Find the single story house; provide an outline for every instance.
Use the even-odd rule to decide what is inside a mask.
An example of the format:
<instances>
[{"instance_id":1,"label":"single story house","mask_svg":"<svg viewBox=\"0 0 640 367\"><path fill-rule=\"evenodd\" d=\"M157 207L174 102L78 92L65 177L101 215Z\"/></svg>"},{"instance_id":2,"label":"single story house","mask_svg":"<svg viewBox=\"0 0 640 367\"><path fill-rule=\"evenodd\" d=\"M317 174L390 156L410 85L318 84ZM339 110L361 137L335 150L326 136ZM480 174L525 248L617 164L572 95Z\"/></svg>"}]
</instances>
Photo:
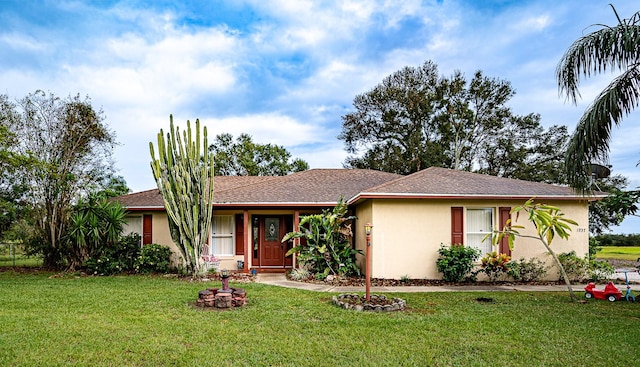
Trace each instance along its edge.
<instances>
[{"instance_id":1,"label":"single story house","mask_svg":"<svg viewBox=\"0 0 640 367\"><path fill-rule=\"evenodd\" d=\"M567 217L577 222L568 240L555 238L552 247L557 253L573 251L583 257L588 251L588 201L597 198L578 195L568 187L497 177L436 167L432 167L407 176L362 169L313 169L284 176L267 177L245 176L215 176L214 181L214 201L212 228L207 251L221 260L221 269L237 269L238 259L244 264L243 271L286 271L294 266L294 259L284 256L293 243L280 243L284 234L296 228L301 216L320 212L324 209L333 207L342 196L347 203L351 214L358 216L353 226L355 247L364 251L366 239L364 223L373 224L371 239L372 273L373 278L398 279L402 277L437 279L442 278L435 265L440 245L457 244L475 247L484 253L495 251L509 254L515 259L536 257L547 262L551 261L543 245L535 239L518 238L512 251L505 242L494 248L489 241L481 242L486 234L502 226L511 217L510 210L534 196L536 201L560 207ZM161 195L157 189L122 196L117 198L129 211L127 230L140 233L144 244L156 243L169 246L178 251L170 236L167 217ZM527 227L522 233L535 235L535 229L524 215L516 222ZM364 270L364 257L358 263Z\"/></svg>"}]
</instances>

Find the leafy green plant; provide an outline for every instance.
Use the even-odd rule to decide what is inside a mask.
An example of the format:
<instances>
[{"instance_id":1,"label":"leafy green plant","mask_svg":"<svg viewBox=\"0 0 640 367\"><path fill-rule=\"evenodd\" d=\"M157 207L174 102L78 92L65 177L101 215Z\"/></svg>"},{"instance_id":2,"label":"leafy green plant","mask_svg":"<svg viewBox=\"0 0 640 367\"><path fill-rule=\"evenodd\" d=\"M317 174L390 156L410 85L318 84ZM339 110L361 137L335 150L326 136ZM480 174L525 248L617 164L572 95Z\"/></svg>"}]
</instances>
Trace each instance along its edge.
<instances>
[{"instance_id":1,"label":"leafy green plant","mask_svg":"<svg viewBox=\"0 0 640 367\"><path fill-rule=\"evenodd\" d=\"M502 253L493 252L487 254L481 258L481 265L480 271L486 274L490 281L494 282L504 276L508 273L508 265L511 259L509 255Z\"/></svg>"},{"instance_id":2,"label":"leafy green plant","mask_svg":"<svg viewBox=\"0 0 640 367\"><path fill-rule=\"evenodd\" d=\"M576 251L570 251L572 252L558 254L558 258L565 270L567 276L571 281L576 282L581 282L587 278L588 264L588 260L577 256Z\"/></svg>"},{"instance_id":3,"label":"leafy green plant","mask_svg":"<svg viewBox=\"0 0 640 367\"><path fill-rule=\"evenodd\" d=\"M597 237L593 236L589 237L589 249L588 253L591 260L595 259L596 253L601 250L602 247L600 243L597 238Z\"/></svg>"},{"instance_id":4,"label":"leafy green plant","mask_svg":"<svg viewBox=\"0 0 640 367\"><path fill-rule=\"evenodd\" d=\"M480 257L480 251L476 249L459 245L446 246L442 245L438 251L439 256L436 262L437 268L438 271L443 274L443 280L449 282L460 282L471 275L474 263Z\"/></svg>"},{"instance_id":5,"label":"leafy green plant","mask_svg":"<svg viewBox=\"0 0 640 367\"><path fill-rule=\"evenodd\" d=\"M167 273L171 271L171 256L172 252L169 247L157 244L144 245L135 263L135 271L139 273Z\"/></svg>"},{"instance_id":6,"label":"leafy green plant","mask_svg":"<svg viewBox=\"0 0 640 367\"><path fill-rule=\"evenodd\" d=\"M109 275L126 272L133 272L136 259L139 256L141 239L140 235L133 233L126 236L122 236L118 242L108 247L104 247L100 253L89 258L86 262L86 269L89 274L100 275Z\"/></svg>"},{"instance_id":7,"label":"leafy green plant","mask_svg":"<svg viewBox=\"0 0 640 367\"><path fill-rule=\"evenodd\" d=\"M536 258L531 258L530 260L526 260L523 256L517 261L510 261L507 265L508 268L507 273L515 280L525 282L534 282L540 280L544 276L546 272L544 262Z\"/></svg>"},{"instance_id":8,"label":"leafy green plant","mask_svg":"<svg viewBox=\"0 0 640 367\"><path fill-rule=\"evenodd\" d=\"M294 247L285 254L290 257L293 253L298 253L298 260L307 264L312 272L322 273L326 276L330 274L346 276L351 275L360 275L360 270L356 263L356 254L362 255L362 251L354 249L350 243L353 236L350 222L357 217L347 215L347 206L342 196L333 210L323 210L322 214L309 215L301 218L298 231L289 232L282 239L282 243L294 238L302 238L306 239L306 244Z\"/></svg>"},{"instance_id":9,"label":"leafy green plant","mask_svg":"<svg viewBox=\"0 0 640 367\"><path fill-rule=\"evenodd\" d=\"M581 258L576 255L575 251L570 251L572 252L559 254L558 256L566 270L567 274L572 281L580 282L585 281L595 281L593 282L603 281L611 278L615 270L612 265L605 261L589 260L589 257Z\"/></svg>"},{"instance_id":10,"label":"leafy green plant","mask_svg":"<svg viewBox=\"0 0 640 367\"><path fill-rule=\"evenodd\" d=\"M612 265L605 261L589 260L589 263L587 275L590 281L597 282L604 281L612 278L615 272L615 269Z\"/></svg>"},{"instance_id":11,"label":"leafy green plant","mask_svg":"<svg viewBox=\"0 0 640 367\"><path fill-rule=\"evenodd\" d=\"M68 230L62 238L65 245L65 256L71 270L84 266L86 261L90 258L108 257L114 255L107 252L117 247L125 221L126 211L119 202L109 201L97 194L91 194L85 199L81 200L73 207L69 222Z\"/></svg>"}]
</instances>

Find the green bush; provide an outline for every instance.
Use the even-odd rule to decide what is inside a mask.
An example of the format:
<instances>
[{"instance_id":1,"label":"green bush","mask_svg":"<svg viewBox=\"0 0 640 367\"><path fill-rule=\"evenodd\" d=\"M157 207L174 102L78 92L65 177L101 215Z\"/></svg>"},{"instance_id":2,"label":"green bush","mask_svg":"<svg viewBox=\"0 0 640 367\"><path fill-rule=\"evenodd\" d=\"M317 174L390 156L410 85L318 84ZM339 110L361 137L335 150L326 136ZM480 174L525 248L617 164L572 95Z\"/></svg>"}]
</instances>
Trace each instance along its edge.
<instances>
[{"instance_id":1,"label":"green bush","mask_svg":"<svg viewBox=\"0 0 640 367\"><path fill-rule=\"evenodd\" d=\"M596 237L591 236L590 238L589 236L589 259L593 260L594 259L596 254L602 247L600 243Z\"/></svg>"},{"instance_id":2,"label":"green bush","mask_svg":"<svg viewBox=\"0 0 640 367\"><path fill-rule=\"evenodd\" d=\"M517 281L528 282L534 282L539 280L546 274L545 266L544 262L536 258L534 258L527 260L523 257L516 261L512 261L508 263L508 267L507 274Z\"/></svg>"},{"instance_id":3,"label":"green bush","mask_svg":"<svg viewBox=\"0 0 640 367\"><path fill-rule=\"evenodd\" d=\"M140 254L137 258L135 264L135 271L139 273L167 273L171 271L171 256L172 252L169 247L156 244L150 244L142 247Z\"/></svg>"},{"instance_id":4,"label":"green bush","mask_svg":"<svg viewBox=\"0 0 640 367\"><path fill-rule=\"evenodd\" d=\"M574 250L568 253L562 253L558 255L558 259L563 266L567 275L570 281L577 282L583 281L586 277L588 267L588 263L586 259L578 257Z\"/></svg>"},{"instance_id":5,"label":"green bush","mask_svg":"<svg viewBox=\"0 0 640 367\"><path fill-rule=\"evenodd\" d=\"M584 258L579 258L573 250L572 252L559 254L558 258L565 268L567 275L571 281L581 282L586 281L592 281L597 282L607 280L613 276L615 269L608 262L604 261L589 260L588 256Z\"/></svg>"},{"instance_id":6,"label":"green bush","mask_svg":"<svg viewBox=\"0 0 640 367\"><path fill-rule=\"evenodd\" d=\"M605 261L590 260L587 275L589 280L595 282L599 282L607 280L612 278L615 272L615 269L612 265Z\"/></svg>"},{"instance_id":7,"label":"green bush","mask_svg":"<svg viewBox=\"0 0 640 367\"><path fill-rule=\"evenodd\" d=\"M437 268L438 271L443 274L443 280L449 282L461 282L470 276L475 262L480 257L480 251L476 249L459 245L448 246L442 245L438 251L439 256L436 262Z\"/></svg>"},{"instance_id":8,"label":"green bush","mask_svg":"<svg viewBox=\"0 0 640 367\"><path fill-rule=\"evenodd\" d=\"M87 259L85 266L89 274L100 275L109 275L126 272L130 272L134 271L135 259L139 256L141 239L140 235L132 233L126 236L122 236L116 244L110 247L104 247L101 252Z\"/></svg>"},{"instance_id":9,"label":"green bush","mask_svg":"<svg viewBox=\"0 0 640 367\"><path fill-rule=\"evenodd\" d=\"M86 262L86 267L89 274L98 275L110 275L119 273L123 272L127 270L125 266L122 261L109 255L104 255L102 256L89 258Z\"/></svg>"},{"instance_id":10,"label":"green bush","mask_svg":"<svg viewBox=\"0 0 640 367\"><path fill-rule=\"evenodd\" d=\"M356 262L356 255L363 255L362 251L355 249L352 245L352 238L351 221L357 217L348 215L348 208L342 196L333 210L325 210L320 214L309 215L301 217L298 231L289 232L282 238L282 242L297 238L305 238L306 244L294 247L287 252L285 256L290 256L296 252L299 261L308 264L310 272L318 274L323 273L325 278L330 274L343 276L360 275L360 270Z\"/></svg>"}]
</instances>

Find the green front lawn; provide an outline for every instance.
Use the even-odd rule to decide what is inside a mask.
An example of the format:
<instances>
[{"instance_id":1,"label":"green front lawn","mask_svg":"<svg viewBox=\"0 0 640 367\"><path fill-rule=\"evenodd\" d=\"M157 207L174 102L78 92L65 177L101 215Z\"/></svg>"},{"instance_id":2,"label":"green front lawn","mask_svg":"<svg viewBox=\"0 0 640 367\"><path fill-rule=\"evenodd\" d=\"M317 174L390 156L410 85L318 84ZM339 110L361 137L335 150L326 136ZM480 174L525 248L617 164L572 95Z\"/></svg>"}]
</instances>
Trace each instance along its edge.
<instances>
[{"instance_id":1,"label":"green front lawn","mask_svg":"<svg viewBox=\"0 0 640 367\"><path fill-rule=\"evenodd\" d=\"M601 259L611 259L626 260L635 261L640 258L640 246L606 246L601 248L601 250L596 253L596 258Z\"/></svg>"},{"instance_id":2,"label":"green front lawn","mask_svg":"<svg viewBox=\"0 0 640 367\"><path fill-rule=\"evenodd\" d=\"M407 300L410 310L398 313L361 313L339 309L330 303L331 293L320 293L256 284L235 285L246 289L250 303L243 308L230 311L206 311L192 307L199 290L218 285L213 283L190 282L162 277L129 276L107 277L75 277L49 278L49 274L22 274L6 271L0 273L0 366L218 366L469 366L498 366L637 365L640 346L640 303L590 301L585 304L570 302L567 293L506 292L494 293L409 293L396 295ZM475 300L479 297L492 297L495 302L486 304Z\"/></svg>"}]
</instances>

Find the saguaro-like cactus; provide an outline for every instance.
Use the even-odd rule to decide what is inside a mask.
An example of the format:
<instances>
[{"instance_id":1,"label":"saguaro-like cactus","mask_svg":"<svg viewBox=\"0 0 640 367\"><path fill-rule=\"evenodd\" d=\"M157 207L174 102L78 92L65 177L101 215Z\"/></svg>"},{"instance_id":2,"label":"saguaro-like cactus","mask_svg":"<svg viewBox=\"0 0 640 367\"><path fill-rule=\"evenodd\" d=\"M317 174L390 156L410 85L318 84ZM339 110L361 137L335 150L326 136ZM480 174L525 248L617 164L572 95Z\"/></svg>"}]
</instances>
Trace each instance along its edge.
<instances>
[{"instance_id":1,"label":"saguaro-like cactus","mask_svg":"<svg viewBox=\"0 0 640 367\"><path fill-rule=\"evenodd\" d=\"M207 153L208 144L206 126L203 130L203 141L201 145L200 121L196 119L195 140L193 138L190 123L187 120L187 130L182 132L182 141L180 137L179 128L174 126L172 116L170 116L170 130L166 135L166 141L162 128L157 137L158 151L158 158L156 159L154 145L150 141L151 166L158 188L163 197L168 218L171 235L181 252L187 269L193 275L198 275L201 271L201 263L200 258L202 250L206 243L210 230L212 214L214 165L212 153Z\"/></svg>"}]
</instances>

